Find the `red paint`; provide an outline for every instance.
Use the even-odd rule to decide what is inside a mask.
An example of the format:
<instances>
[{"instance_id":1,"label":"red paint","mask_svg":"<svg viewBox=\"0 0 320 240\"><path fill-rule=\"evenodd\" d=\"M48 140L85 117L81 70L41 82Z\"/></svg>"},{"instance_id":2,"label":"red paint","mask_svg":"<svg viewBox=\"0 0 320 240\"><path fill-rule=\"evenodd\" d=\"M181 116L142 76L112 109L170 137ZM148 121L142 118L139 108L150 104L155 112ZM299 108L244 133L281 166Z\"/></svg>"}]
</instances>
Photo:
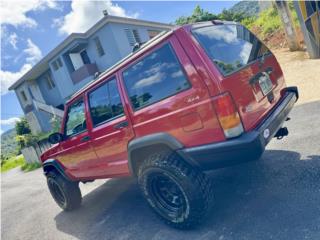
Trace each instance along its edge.
<instances>
[{"instance_id":1,"label":"red paint","mask_svg":"<svg viewBox=\"0 0 320 240\"><path fill-rule=\"evenodd\" d=\"M270 103L257 86L250 86L248 80L261 70L256 62L226 77L222 75L190 32L191 26L179 27L159 42L138 52L132 57L103 76L92 85L66 104L66 110L72 102L82 97L85 101L85 105L87 124L87 131L58 144L42 155L42 161L53 158L59 161L65 168L67 175L76 180L84 180L129 175L127 146L132 139L159 132L164 132L170 134L186 147L202 145L226 140L214 108L214 98L228 91L236 106L236 110L233 105L218 114L229 114L230 110L239 112L245 131L252 130L266 115L275 105L281 97L281 91L285 86L282 71L274 56L267 57L261 69L272 66L273 70L270 76L273 84L274 101ZM136 111L133 111L124 86L122 76L123 70L149 53L167 43L170 43L175 52L192 87L175 95ZM116 77L125 115L94 128L90 116L87 93L99 85ZM129 122L127 127L115 130L114 125L125 121ZM81 139L85 136L91 137L89 141L82 143ZM64 120L62 124L61 132L64 132Z\"/></svg>"}]
</instances>

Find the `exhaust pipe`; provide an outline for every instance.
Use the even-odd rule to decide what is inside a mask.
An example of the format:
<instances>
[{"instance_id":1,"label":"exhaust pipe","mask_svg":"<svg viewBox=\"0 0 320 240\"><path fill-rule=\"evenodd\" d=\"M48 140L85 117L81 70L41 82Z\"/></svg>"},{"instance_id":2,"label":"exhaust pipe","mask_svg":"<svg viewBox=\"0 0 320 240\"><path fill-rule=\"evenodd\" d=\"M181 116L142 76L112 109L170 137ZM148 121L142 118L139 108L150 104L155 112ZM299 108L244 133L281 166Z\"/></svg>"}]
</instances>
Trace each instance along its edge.
<instances>
[{"instance_id":1,"label":"exhaust pipe","mask_svg":"<svg viewBox=\"0 0 320 240\"><path fill-rule=\"evenodd\" d=\"M277 132L274 137L278 139L279 140L288 135L289 132L288 131L287 127L284 127L280 128Z\"/></svg>"}]
</instances>

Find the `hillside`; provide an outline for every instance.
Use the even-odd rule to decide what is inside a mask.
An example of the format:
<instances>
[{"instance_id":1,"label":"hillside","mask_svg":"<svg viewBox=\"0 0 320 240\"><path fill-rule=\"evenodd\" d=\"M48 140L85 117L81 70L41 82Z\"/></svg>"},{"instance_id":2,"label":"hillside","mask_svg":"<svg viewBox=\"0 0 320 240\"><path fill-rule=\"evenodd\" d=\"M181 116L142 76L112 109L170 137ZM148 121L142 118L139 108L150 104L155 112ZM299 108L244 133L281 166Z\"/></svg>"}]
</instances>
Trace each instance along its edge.
<instances>
[{"instance_id":1,"label":"hillside","mask_svg":"<svg viewBox=\"0 0 320 240\"><path fill-rule=\"evenodd\" d=\"M10 129L2 134L1 137L1 155L7 157L9 157L16 154L18 145L17 145L15 137L16 137L16 133L15 129Z\"/></svg>"},{"instance_id":2,"label":"hillside","mask_svg":"<svg viewBox=\"0 0 320 240\"><path fill-rule=\"evenodd\" d=\"M272 5L272 2L270 1L241 1L237 3L232 7L229 10L234 13L241 13L246 15L247 16L258 16L260 12L268 8Z\"/></svg>"}]
</instances>

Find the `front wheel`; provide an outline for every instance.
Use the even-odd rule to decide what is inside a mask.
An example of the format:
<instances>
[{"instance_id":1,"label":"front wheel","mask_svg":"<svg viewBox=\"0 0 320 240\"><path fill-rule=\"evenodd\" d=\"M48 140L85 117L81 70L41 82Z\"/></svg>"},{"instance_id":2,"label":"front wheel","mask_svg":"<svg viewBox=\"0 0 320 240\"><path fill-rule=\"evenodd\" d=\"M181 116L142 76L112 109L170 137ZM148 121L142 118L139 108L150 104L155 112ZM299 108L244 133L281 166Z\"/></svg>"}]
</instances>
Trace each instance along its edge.
<instances>
[{"instance_id":1,"label":"front wheel","mask_svg":"<svg viewBox=\"0 0 320 240\"><path fill-rule=\"evenodd\" d=\"M191 228L199 224L208 211L212 203L213 196L211 183L203 173L197 169L193 168L184 162L177 153L167 152L162 152L151 156L143 162L139 169L138 176L138 182L145 198L156 213L168 224L178 228Z\"/></svg>"},{"instance_id":2,"label":"front wheel","mask_svg":"<svg viewBox=\"0 0 320 240\"><path fill-rule=\"evenodd\" d=\"M73 182L69 181L62 176L58 173L54 171L50 171L47 175L47 184L51 194L53 198L60 208L61 208L66 211L70 211L80 207L82 198L81 193L78 182Z\"/></svg>"}]
</instances>

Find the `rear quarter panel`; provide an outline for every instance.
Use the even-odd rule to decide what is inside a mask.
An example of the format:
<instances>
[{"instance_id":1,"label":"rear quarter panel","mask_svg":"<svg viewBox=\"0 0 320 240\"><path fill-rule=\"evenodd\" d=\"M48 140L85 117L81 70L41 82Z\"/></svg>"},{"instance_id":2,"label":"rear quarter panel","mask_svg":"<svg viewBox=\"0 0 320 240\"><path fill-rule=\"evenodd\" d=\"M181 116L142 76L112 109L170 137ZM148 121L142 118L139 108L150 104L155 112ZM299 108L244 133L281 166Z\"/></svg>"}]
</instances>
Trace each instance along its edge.
<instances>
[{"instance_id":1,"label":"rear quarter panel","mask_svg":"<svg viewBox=\"0 0 320 240\"><path fill-rule=\"evenodd\" d=\"M129 107L132 122L136 138L159 132L163 132L168 133L174 137L185 146L188 147L200 145L223 140L224 136L221 130L213 108L207 86L203 81L178 41L174 34L169 39L150 50L147 54L169 42L173 48L187 77L191 83L192 87L184 91L141 109L134 111L127 96L125 87L122 78L121 87L124 94L126 103ZM120 76L122 76L122 71L120 71ZM142 60L139 57L137 61Z\"/></svg>"}]
</instances>

